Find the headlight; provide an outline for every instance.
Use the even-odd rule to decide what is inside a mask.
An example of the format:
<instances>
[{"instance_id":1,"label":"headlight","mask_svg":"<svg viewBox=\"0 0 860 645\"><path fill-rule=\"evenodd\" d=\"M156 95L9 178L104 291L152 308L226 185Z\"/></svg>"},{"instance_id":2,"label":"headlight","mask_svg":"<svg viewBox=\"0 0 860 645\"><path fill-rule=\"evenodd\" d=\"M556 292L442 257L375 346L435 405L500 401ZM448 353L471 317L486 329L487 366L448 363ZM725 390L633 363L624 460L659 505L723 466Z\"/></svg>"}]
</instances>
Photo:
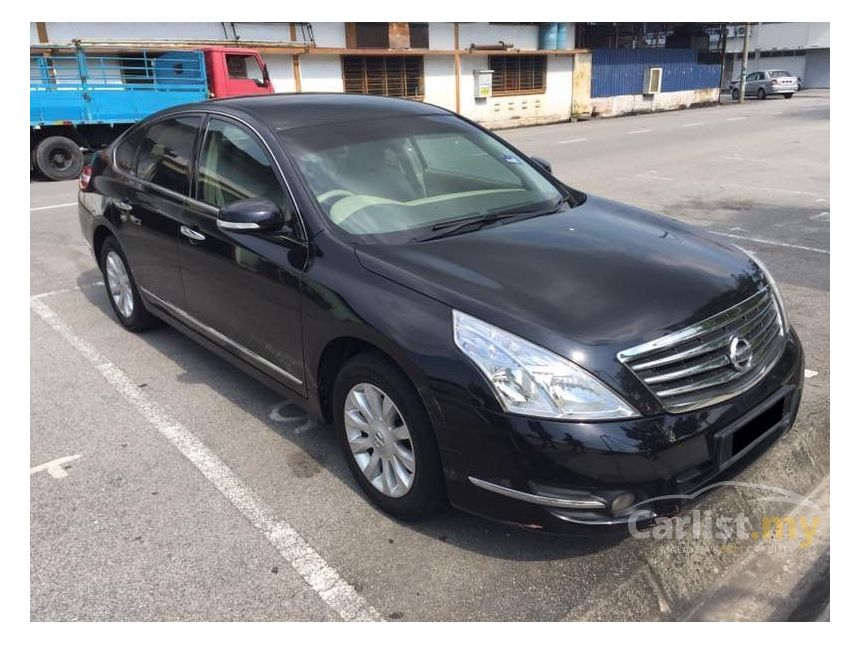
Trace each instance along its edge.
<instances>
[{"instance_id":1,"label":"headlight","mask_svg":"<svg viewBox=\"0 0 860 645\"><path fill-rule=\"evenodd\" d=\"M519 337L460 312L453 310L453 325L455 343L479 368L489 380L500 402L508 412L539 417L585 420L629 418L639 416L637 411L622 400L593 376L572 362Z\"/></svg>"},{"instance_id":2,"label":"headlight","mask_svg":"<svg viewBox=\"0 0 860 645\"><path fill-rule=\"evenodd\" d=\"M783 333L787 335L789 330L789 325L786 310L782 296L777 284L773 277L763 262L751 252L737 245L734 246L746 254L761 270L768 282L777 304L781 320L782 328Z\"/></svg>"}]
</instances>

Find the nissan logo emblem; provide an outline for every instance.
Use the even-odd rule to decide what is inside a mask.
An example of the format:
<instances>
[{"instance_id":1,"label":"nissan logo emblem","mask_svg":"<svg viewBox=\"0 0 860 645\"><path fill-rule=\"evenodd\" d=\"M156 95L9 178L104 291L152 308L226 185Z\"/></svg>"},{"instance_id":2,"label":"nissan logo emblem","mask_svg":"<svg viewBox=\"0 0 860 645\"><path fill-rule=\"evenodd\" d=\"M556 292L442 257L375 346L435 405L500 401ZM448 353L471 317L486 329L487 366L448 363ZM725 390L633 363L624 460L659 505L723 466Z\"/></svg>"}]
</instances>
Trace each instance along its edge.
<instances>
[{"instance_id":1,"label":"nissan logo emblem","mask_svg":"<svg viewBox=\"0 0 860 645\"><path fill-rule=\"evenodd\" d=\"M751 367L753 355L751 346L748 341L741 337L736 336L732 338L729 349L729 359L734 369L739 372L745 372Z\"/></svg>"}]
</instances>

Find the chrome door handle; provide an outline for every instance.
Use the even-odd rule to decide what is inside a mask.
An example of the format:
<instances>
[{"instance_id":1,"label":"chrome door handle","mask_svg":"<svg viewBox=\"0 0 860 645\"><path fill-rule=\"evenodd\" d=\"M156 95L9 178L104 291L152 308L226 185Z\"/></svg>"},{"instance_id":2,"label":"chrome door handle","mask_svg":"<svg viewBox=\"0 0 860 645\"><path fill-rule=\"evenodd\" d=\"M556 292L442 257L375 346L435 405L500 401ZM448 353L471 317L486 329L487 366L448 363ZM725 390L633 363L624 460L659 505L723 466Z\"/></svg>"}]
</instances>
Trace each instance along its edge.
<instances>
[{"instance_id":1,"label":"chrome door handle","mask_svg":"<svg viewBox=\"0 0 860 645\"><path fill-rule=\"evenodd\" d=\"M184 225L180 225L180 233L184 236L194 241L202 241L206 239L206 236Z\"/></svg>"}]
</instances>

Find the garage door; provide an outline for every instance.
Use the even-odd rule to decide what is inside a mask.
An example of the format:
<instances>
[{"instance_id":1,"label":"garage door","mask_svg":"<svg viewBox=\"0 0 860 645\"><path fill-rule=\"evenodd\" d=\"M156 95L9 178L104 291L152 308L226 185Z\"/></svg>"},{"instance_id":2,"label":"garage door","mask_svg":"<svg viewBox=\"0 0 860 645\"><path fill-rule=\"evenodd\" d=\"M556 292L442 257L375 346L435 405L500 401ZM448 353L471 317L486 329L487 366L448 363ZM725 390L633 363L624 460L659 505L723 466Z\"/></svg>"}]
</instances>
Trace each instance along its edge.
<instances>
[{"instance_id":1,"label":"garage door","mask_svg":"<svg viewBox=\"0 0 860 645\"><path fill-rule=\"evenodd\" d=\"M824 49L822 50L808 50L806 56L806 73L803 79L804 87L811 88L830 88L830 82L829 78L830 70L830 49Z\"/></svg>"}]
</instances>

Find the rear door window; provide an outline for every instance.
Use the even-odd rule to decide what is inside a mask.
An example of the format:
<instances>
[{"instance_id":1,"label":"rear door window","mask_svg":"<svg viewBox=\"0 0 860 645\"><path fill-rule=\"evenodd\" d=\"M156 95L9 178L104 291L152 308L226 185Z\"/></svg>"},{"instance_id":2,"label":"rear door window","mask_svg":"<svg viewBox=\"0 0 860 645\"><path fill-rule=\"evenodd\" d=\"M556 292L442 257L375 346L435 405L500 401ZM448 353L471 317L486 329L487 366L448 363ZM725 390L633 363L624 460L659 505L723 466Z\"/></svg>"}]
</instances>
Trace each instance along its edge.
<instances>
[{"instance_id":1,"label":"rear door window","mask_svg":"<svg viewBox=\"0 0 860 645\"><path fill-rule=\"evenodd\" d=\"M145 130L135 164L134 174L143 180L183 195L187 195L189 191L189 165L201 120L200 116L183 116L154 123Z\"/></svg>"},{"instance_id":2,"label":"rear door window","mask_svg":"<svg viewBox=\"0 0 860 645\"><path fill-rule=\"evenodd\" d=\"M135 158L143 138L144 130L138 129L124 137L117 147L115 153L115 163L118 168L127 173L133 173Z\"/></svg>"}]
</instances>

